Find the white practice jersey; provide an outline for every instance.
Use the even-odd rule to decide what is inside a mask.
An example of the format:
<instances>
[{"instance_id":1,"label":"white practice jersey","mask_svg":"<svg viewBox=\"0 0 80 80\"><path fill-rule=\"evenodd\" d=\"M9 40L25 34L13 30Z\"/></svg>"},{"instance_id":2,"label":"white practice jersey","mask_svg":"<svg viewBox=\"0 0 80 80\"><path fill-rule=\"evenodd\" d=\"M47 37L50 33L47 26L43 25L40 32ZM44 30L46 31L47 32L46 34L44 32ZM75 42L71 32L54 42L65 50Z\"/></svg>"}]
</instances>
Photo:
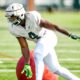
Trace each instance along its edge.
<instances>
[{"instance_id":1,"label":"white practice jersey","mask_svg":"<svg viewBox=\"0 0 80 80\"><path fill-rule=\"evenodd\" d=\"M26 23L25 28L19 25L18 26L16 25L11 24L11 26L9 28L10 31L14 36L19 37L23 37L27 38L27 39L32 41L37 42L37 41L39 38L44 36L44 35L48 30L44 28L42 28L39 26L41 18L41 15L36 11L29 11L31 12L27 12L26 15Z\"/></svg>"}]
</instances>

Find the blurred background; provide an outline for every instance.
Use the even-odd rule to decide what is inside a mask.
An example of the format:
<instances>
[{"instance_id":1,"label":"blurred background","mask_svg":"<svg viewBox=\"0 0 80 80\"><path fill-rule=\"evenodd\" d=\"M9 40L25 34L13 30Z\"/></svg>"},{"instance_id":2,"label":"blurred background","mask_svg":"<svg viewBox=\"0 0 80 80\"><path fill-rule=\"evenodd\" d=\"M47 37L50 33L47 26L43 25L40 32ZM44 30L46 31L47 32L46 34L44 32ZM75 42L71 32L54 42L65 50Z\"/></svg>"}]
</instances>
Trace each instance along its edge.
<instances>
[{"instance_id":1,"label":"blurred background","mask_svg":"<svg viewBox=\"0 0 80 80\"><path fill-rule=\"evenodd\" d=\"M27 9L27 5L31 5L34 7L34 5L36 9L41 10L46 10L50 9L51 10L56 9L60 10L58 9L62 9L66 10L64 9L69 10L79 10L80 8L80 0L0 0L0 7L3 8L4 8L8 5L12 3L17 2L23 4ZM28 4L28 3L29 3L30 4ZM31 7L32 6L30 6L30 7Z\"/></svg>"},{"instance_id":2,"label":"blurred background","mask_svg":"<svg viewBox=\"0 0 80 80\"><path fill-rule=\"evenodd\" d=\"M76 34L80 36L80 0L0 0L0 80L17 80L15 71L17 63L20 57L22 56L21 53L20 47L15 37L10 34L8 30L8 23L6 18L5 17L5 10L8 5L12 3L17 2L23 4L27 12L28 11L37 10L41 13L42 17L51 22L63 28L72 33ZM59 61L61 65L67 68L73 73L79 77L80 77L80 39L79 41L73 40L63 35L56 32L56 33L58 37L58 43L56 47L56 50ZM28 41L30 49L30 50L34 49L35 45L33 42ZM59 80L65 80L64 78L60 77L59 76Z\"/></svg>"}]
</instances>

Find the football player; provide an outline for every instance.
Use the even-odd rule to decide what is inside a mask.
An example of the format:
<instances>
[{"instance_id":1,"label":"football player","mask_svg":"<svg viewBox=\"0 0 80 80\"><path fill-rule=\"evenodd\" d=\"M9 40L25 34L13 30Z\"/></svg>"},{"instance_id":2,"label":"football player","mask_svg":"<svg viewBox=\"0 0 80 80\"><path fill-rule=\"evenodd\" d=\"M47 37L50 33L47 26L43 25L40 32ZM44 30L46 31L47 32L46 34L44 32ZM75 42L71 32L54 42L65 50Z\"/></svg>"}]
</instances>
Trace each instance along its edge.
<instances>
[{"instance_id":1,"label":"football player","mask_svg":"<svg viewBox=\"0 0 80 80\"><path fill-rule=\"evenodd\" d=\"M73 35L67 31L63 29L62 29L56 25L42 18L40 14L38 13L40 12L34 11L26 12L22 4L17 3L13 3L9 5L6 10L6 16L10 24L9 30L10 32L11 33L16 37L21 47L22 55L24 56L25 60L25 65L23 70L28 78L31 78L32 77L32 73L30 65L30 54L27 40L28 40L32 41L36 43L36 46L34 50L34 57L36 68L36 80L42 80L43 73L44 69L44 64L46 64L50 70L54 73L59 75L65 78L65 79L72 80L80 80L79 78L74 75L67 69L61 66L60 65L58 61L57 56L55 51L55 47L57 43L57 38L55 32L56 31L57 31L65 35L70 38L74 39L78 39L78 36L74 35Z\"/></svg>"}]
</instances>

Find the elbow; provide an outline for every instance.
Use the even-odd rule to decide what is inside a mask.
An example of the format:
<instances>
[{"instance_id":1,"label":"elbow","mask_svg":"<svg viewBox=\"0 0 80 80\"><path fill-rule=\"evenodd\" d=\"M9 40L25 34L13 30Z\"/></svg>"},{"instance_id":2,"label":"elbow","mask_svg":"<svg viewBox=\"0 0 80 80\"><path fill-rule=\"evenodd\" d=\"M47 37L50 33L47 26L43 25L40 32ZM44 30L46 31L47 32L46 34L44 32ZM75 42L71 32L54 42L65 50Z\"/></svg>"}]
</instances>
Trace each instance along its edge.
<instances>
[{"instance_id":1,"label":"elbow","mask_svg":"<svg viewBox=\"0 0 80 80\"><path fill-rule=\"evenodd\" d=\"M58 31L59 31L59 29L57 25L54 25L55 30Z\"/></svg>"}]
</instances>

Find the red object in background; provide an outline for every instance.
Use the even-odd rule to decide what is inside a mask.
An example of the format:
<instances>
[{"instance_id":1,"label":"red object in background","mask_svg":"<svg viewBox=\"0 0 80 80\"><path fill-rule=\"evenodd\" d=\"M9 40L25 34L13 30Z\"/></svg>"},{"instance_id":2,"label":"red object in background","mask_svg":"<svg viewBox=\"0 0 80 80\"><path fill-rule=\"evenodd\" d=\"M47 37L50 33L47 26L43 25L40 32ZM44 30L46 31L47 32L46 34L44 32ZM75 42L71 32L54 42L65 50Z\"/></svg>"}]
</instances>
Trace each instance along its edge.
<instances>
[{"instance_id":1,"label":"red object in background","mask_svg":"<svg viewBox=\"0 0 80 80\"><path fill-rule=\"evenodd\" d=\"M36 80L35 77L35 65L33 55L34 57L33 52L32 50L30 53L30 63L33 74L33 77L31 79L27 79L27 78L24 73L22 75L21 72L23 70L24 64L24 57L21 57L18 62L16 68L16 73L18 80ZM43 77L43 79L41 80L58 80L58 76L49 71L47 67L45 66Z\"/></svg>"}]
</instances>

